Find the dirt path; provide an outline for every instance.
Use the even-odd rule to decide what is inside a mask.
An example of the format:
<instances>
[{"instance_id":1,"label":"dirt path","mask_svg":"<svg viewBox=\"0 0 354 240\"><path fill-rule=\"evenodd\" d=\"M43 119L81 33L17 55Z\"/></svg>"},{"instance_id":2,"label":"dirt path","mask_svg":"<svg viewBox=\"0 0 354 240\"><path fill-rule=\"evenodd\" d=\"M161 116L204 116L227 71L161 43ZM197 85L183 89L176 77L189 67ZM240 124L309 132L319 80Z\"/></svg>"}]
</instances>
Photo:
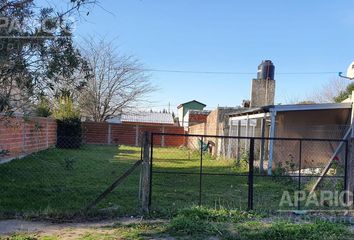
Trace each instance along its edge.
<instances>
[{"instance_id":1,"label":"dirt path","mask_svg":"<svg viewBox=\"0 0 354 240\"><path fill-rule=\"evenodd\" d=\"M108 234L114 230L106 227L112 226L118 223L123 224L140 223L142 219L138 218L121 218L116 220L95 222L71 223L62 223L40 222L36 222L20 220L4 220L0 221L0 237L5 237L17 233L34 233L39 236L56 236L62 239L76 239L81 236L88 233L93 232L97 233Z\"/></svg>"}]
</instances>

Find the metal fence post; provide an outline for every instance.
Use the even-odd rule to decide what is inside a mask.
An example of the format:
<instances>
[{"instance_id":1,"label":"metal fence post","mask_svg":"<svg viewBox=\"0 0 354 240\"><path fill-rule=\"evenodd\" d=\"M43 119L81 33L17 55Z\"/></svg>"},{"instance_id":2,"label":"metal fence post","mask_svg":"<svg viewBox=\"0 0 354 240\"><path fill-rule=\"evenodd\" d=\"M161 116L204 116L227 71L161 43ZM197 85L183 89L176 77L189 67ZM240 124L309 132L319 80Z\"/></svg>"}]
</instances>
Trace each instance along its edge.
<instances>
[{"instance_id":1,"label":"metal fence post","mask_svg":"<svg viewBox=\"0 0 354 240\"><path fill-rule=\"evenodd\" d=\"M150 144L150 164L149 181L150 179L149 188L149 208L150 208L152 201L152 186L153 170L153 158L154 142L154 135L155 134L151 133Z\"/></svg>"},{"instance_id":2,"label":"metal fence post","mask_svg":"<svg viewBox=\"0 0 354 240\"><path fill-rule=\"evenodd\" d=\"M346 204L351 202L350 196L352 193L347 191L351 190L350 189L348 183L348 165L349 145L347 139L345 142L345 151L344 174L344 203L346 203Z\"/></svg>"},{"instance_id":3,"label":"metal fence post","mask_svg":"<svg viewBox=\"0 0 354 240\"><path fill-rule=\"evenodd\" d=\"M301 167L302 163L302 140L299 140L299 165L298 182L298 190L297 207L299 211L301 207L300 204L300 196L299 198L301 187L301 171L302 165Z\"/></svg>"},{"instance_id":4,"label":"metal fence post","mask_svg":"<svg viewBox=\"0 0 354 240\"><path fill-rule=\"evenodd\" d=\"M250 138L249 153L249 165L248 184L248 210L253 210L253 186L254 174L253 176L254 168L254 138Z\"/></svg>"},{"instance_id":5,"label":"metal fence post","mask_svg":"<svg viewBox=\"0 0 354 240\"><path fill-rule=\"evenodd\" d=\"M144 213L148 213L151 199L151 178L150 155L150 146L152 145L150 141L150 134L149 132L145 132L143 136L143 152L142 173L142 194L141 192L142 200L142 210Z\"/></svg>"},{"instance_id":6,"label":"metal fence post","mask_svg":"<svg viewBox=\"0 0 354 240\"><path fill-rule=\"evenodd\" d=\"M199 206L201 206L202 202L202 176L203 172L201 171L203 171L202 167L203 161L203 148L204 138L202 135L200 145L200 171L199 188Z\"/></svg>"}]
</instances>

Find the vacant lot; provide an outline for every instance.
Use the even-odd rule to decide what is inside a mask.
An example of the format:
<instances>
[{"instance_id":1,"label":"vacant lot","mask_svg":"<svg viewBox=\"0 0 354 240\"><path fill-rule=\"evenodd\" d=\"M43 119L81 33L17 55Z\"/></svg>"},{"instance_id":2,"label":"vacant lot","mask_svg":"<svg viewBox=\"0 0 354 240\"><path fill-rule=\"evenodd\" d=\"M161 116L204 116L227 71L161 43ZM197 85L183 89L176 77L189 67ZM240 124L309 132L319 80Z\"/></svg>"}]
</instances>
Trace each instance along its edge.
<instances>
[{"instance_id":1,"label":"vacant lot","mask_svg":"<svg viewBox=\"0 0 354 240\"><path fill-rule=\"evenodd\" d=\"M124 146L105 146L87 145L77 149L50 149L0 165L0 212L3 217L18 215L36 216L69 217L81 210L136 161L140 159L140 148ZM199 200L200 168L200 156L197 152L184 148L154 148L154 152L152 196L152 207L156 215L167 216L175 213L177 209L198 204ZM207 154L203 154L202 196L202 204L215 208L224 207L228 208L247 209L247 176L233 176L229 174L247 174L247 164L236 167L233 160L217 160L212 158ZM123 215L135 215L140 214L138 194L139 190L140 168L138 168L114 192L104 199L92 214L96 216L100 214ZM296 185L293 181L284 179L262 178L255 178L255 209L277 209L283 189L293 191Z\"/></svg>"}]
</instances>

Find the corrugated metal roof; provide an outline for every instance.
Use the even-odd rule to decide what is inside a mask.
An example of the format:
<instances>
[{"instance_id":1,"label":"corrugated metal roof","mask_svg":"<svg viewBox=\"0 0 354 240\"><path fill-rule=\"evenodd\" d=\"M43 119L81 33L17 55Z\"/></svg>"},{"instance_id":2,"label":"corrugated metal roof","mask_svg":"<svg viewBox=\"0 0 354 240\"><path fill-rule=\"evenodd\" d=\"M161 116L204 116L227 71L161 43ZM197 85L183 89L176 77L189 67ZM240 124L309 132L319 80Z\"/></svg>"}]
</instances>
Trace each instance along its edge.
<instances>
[{"instance_id":1,"label":"corrugated metal roof","mask_svg":"<svg viewBox=\"0 0 354 240\"><path fill-rule=\"evenodd\" d=\"M240 109L240 111L229 114L229 117L242 115L246 114L254 114L264 112L269 112L271 108L272 109L276 111L297 111L312 110L316 110L337 109L341 109L345 108L350 109L351 107L351 103L323 103L319 104L300 104L278 105L270 105L261 107L253 108L248 108Z\"/></svg>"},{"instance_id":2,"label":"corrugated metal roof","mask_svg":"<svg viewBox=\"0 0 354 240\"><path fill-rule=\"evenodd\" d=\"M129 122L146 123L150 123L169 124L174 124L174 121L171 113L160 113L152 112L154 113L148 112L139 112L137 113L123 113L121 117L121 121L124 122Z\"/></svg>"},{"instance_id":3,"label":"corrugated metal roof","mask_svg":"<svg viewBox=\"0 0 354 240\"><path fill-rule=\"evenodd\" d=\"M179 105L177 108L178 109L187 104L194 102L204 106L205 108L206 106L207 105L196 100L192 100L192 101L185 102Z\"/></svg>"}]
</instances>

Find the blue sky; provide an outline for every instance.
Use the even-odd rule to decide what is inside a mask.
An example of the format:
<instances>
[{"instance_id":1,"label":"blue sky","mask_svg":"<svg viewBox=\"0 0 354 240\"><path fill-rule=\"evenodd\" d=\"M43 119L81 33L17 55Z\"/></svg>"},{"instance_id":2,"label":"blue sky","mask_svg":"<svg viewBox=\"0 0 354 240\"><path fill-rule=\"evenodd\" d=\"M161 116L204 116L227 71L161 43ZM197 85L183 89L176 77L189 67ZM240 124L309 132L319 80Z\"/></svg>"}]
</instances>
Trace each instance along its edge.
<instances>
[{"instance_id":1,"label":"blue sky","mask_svg":"<svg viewBox=\"0 0 354 240\"><path fill-rule=\"evenodd\" d=\"M276 103L284 103L293 99L302 100L315 91L323 84L336 77L336 73L324 74L311 74L293 75L284 73L305 72L335 72L344 71L354 57L354 0L331 1L323 0L294 0L290 1L270 0L266 1L200 0L101 0L100 7L95 7L85 19L79 22L76 29L77 41L88 35L104 37L109 40L115 39L116 44L122 53L135 55L147 68L175 70L244 72L255 74L235 75L216 75L151 72L151 82L159 88L149 99L154 102L146 108L166 109L169 101L174 109L179 103L194 99L204 102L210 109L219 106L235 106L240 104L243 99L249 99L251 79L256 76L257 65L264 59L271 59L276 67Z\"/></svg>"}]
</instances>

